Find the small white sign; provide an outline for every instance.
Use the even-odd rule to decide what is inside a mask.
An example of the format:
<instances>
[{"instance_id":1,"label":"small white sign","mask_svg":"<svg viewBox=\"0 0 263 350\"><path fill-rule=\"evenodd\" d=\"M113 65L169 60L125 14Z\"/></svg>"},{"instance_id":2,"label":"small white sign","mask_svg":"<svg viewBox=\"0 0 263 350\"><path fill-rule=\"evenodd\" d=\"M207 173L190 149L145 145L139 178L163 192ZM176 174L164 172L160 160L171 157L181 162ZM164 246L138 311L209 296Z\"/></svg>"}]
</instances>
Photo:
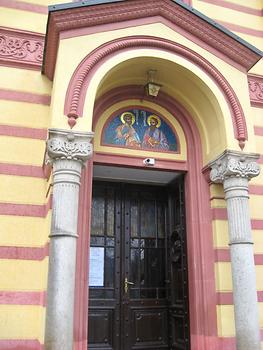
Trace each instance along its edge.
<instances>
[{"instance_id":1,"label":"small white sign","mask_svg":"<svg viewBox=\"0 0 263 350\"><path fill-rule=\"evenodd\" d=\"M90 255L89 276L89 286L99 287L100 286L104 286L104 248L102 247L90 247Z\"/></svg>"}]
</instances>

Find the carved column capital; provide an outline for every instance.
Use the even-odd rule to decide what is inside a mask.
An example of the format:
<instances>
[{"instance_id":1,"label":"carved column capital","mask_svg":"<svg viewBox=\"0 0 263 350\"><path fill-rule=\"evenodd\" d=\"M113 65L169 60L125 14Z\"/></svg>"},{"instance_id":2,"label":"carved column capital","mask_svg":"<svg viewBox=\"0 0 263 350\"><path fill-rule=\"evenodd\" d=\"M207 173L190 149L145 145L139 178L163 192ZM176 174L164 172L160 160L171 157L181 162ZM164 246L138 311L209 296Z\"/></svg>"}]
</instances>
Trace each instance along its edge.
<instances>
[{"instance_id":1,"label":"carved column capital","mask_svg":"<svg viewBox=\"0 0 263 350\"><path fill-rule=\"evenodd\" d=\"M259 157L259 155L254 153L246 153L235 151L226 150L215 160L210 163L209 166L211 168L210 177L211 181L217 183L223 183L226 179L231 178L245 178L249 180L253 177L258 176L260 172L260 167L256 161Z\"/></svg>"},{"instance_id":2,"label":"carved column capital","mask_svg":"<svg viewBox=\"0 0 263 350\"><path fill-rule=\"evenodd\" d=\"M93 148L91 142L93 138L94 132L75 132L66 130L58 129L49 129L47 144L47 152L49 159L49 161L53 162L58 159L77 160L84 164L91 157L93 152Z\"/></svg>"}]
</instances>

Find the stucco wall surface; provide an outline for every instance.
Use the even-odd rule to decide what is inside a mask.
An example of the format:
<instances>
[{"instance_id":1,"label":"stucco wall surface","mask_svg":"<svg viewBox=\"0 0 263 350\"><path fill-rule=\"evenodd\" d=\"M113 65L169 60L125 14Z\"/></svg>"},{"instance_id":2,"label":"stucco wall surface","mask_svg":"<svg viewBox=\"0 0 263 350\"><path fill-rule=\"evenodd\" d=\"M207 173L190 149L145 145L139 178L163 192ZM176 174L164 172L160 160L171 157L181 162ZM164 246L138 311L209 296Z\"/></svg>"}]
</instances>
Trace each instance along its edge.
<instances>
[{"instance_id":1,"label":"stucco wall surface","mask_svg":"<svg viewBox=\"0 0 263 350\"><path fill-rule=\"evenodd\" d=\"M46 134L49 127L69 128L64 113L65 96L69 82L79 63L98 46L115 39L133 35L158 36L189 48L213 64L231 84L244 111L248 130L248 141L244 151L260 153L259 163L263 164L263 59L248 72L259 78L256 88L258 92L254 102L251 101L247 75L187 37L160 21L151 23L112 29L107 27L96 32L65 33L60 42L54 81L50 81L40 73L41 61L32 56L38 50L35 41L40 43L43 58L43 36L46 31L48 7L58 1L34 0L1 0L0 5L0 46L10 48L10 38L27 38L31 44L25 49L30 58L20 60L17 52L0 51L0 333L0 349L41 349L44 335L45 303L48 263L48 239L51 217L51 178L46 178L44 163ZM76 130L91 130L93 109L96 99L111 89L126 84L123 74L126 62L135 59L142 63L153 57L163 70L166 60L178 73L179 82L175 84L168 76L163 77L163 91L174 96L191 114L201 136L204 166L226 148L239 149L234 135L229 107L219 87L205 72L183 57L155 49L144 48L122 51L102 62L96 69L90 80L82 116L78 121ZM229 341L233 340L235 334L234 325L231 277L226 210L223 191L221 185L210 185L211 209L213 216L214 263L217 298L217 312L218 336ZM247 2L240 0L192 0L191 5L263 51L263 0L251 0ZM257 278L257 286L262 328L263 329L263 222L262 206L263 186L263 173L250 183L250 206ZM126 71L129 76L129 84L143 84L146 77L133 76L134 70ZM179 131L183 151L177 160L186 160L187 153L183 131ZM98 135L94 144L97 151L106 151L101 148ZM102 115L98 128L106 117ZM36 35L32 44L31 35ZM189 90L189 82L194 89Z\"/></svg>"}]
</instances>

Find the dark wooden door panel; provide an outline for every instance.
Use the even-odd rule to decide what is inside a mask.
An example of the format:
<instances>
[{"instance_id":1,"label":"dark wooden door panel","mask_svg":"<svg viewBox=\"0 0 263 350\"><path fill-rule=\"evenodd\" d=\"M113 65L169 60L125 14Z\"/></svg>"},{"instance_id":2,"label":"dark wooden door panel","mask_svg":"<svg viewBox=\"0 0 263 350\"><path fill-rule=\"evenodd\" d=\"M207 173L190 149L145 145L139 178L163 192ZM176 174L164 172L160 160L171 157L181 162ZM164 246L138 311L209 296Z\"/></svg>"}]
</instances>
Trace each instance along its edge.
<instances>
[{"instance_id":1,"label":"dark wooden door panel","mask_svg":"<svg viewBox=\"0 0 263 350\"><path fill-rule=\"evenodd\" d=\"M95 266L98 270L99 277L95 276L90 287L89 332L89 350L141 350L180 349L189 350L186 339L188 334L187 279L186 267L183 198L183 187L178 185L171 191L161 187L116 183L95 182L93 189L93 203L91 233L91 249L97 249L98 256L103 257L102 267Z\"/></svg>"},{"instance_id":2,"label":"dark wooden door panel","mask_svg":"<svg viewBox=\"0 0 263 350\"><path fill-rule=\"evenodd\" d=\"M132 349L137 349L141 348L150 349L158 347L163 346L167 348L168 344L167 333L167 308L163 309L161 308L133 309L130 310L131 314L131 320L133 332L132 331L131 337Z\"/></svg>"},{"instance_id":3,"label":"dark wooden door panel","mask_svg":"<svg viewBox=\"0 0 263 350\"><path fill-rule=\"evenodd\" d=\"M100 260L89 260L94 273L90 280L89 297L89 321L88 319L89 350L107 350L112 349L117 350L121 350L120 345L120 269L121 266L120 261L120 207L119 188L116 184L104 183L97 183L93 188L92 214L90 248L90 256L94 255L96 258L96 253Z\"/></svg>"},{"instance_id":4,"label":"dark wooden door panel","mask_svg":"<svg viewBox=\"0 0 263 350\"><path fill-rule=\"evenodd\" d=\"M88 322L89 326L88 333L89 331L89 349L113 349L113 336L114 332L113 319L113 315L114 311L109 309L94 309L90 308L89 313L89 318Z\"/></svg>"},{"instance_id":5,"label":"dark wooden door panel","mask_svg":"<svg viewBox=\"0 0 263 350\"><path fill-rule=\"evenodd\" d=\"M169 253L169 260L168 264L170 285L169 310L169 321L170 329L171 349L174 350L190 350L189 319L188 294L187 256L186 236L185 227L185 216L184 193L184 178L180 177L170 189L169 194L169 231L168 244L170 248Z\"/></svg>"},{"instance_id":6,"label":"dark wooden door panel","mask_svg":"<svg viewBox=\"0 0 263 350\"><path fill-rule=\"evenodd\" d=\"M171 349L181 349L183 350L188 349L188 343L185 338L186 332L186 326L188 329L188 318L184 316L184 312L185 311L181 310L178 311L178 307L177 309L169 311L171 312L170 318L172 333L172 340Z\"/></svg>"},{"instance_id":7,"label":"dark wooden door panel","mask_svg":"<svg viewBox=\"0 0 263 350\"><path fill-rule=\"evenodd\" d=\"M163 307L166 303L167 287L165 283L166 276L165 273L165 208L167 205L167 197L164 189L159 187L128 185L124 191L125 233L124 247L125 255L123 263L125 268L122 276L134 284L129 285L128 292L123 294L124 318L123 322L124 328L123 349L143 349L168 348L168 343L167 310Z\"/></svg>"}]
</instances>

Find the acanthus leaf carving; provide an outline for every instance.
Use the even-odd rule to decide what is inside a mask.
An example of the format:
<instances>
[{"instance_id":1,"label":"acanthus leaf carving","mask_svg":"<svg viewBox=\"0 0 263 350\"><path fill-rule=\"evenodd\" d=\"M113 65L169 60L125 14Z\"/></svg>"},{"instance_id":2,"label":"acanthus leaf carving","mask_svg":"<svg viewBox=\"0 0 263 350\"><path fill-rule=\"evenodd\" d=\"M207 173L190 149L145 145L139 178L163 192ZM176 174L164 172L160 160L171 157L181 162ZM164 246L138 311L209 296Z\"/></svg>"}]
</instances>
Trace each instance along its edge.
<instances>
[{"instance_id":1,"label":"acanthus leaf carving","mask_svg":"<svg viewBox=\"0 0 263 350\"><path fill-rule=\"evenodd\" d=\"M248 83L250 99L252 104L260 104L262 108L263 102L263 77L261 76L252 76L252 75L248 77Z\"/></svg>"},{"instance_id":2,"label":"acanthus leaf carving","mask_svg":"<svg viewBox=\"0 0 263 350\"><path fill-rule=\"evenodd\" d=\"M76 133L58 130L54 129L49 129L49 138L47 142L47 151L49 158L49 162L58 159L62 159L77 160L83 162L83 163L92 156L93 148L90 142L93 137L93 133Z\"/></svg>"},{"instance_id":3,"label":"acanthus leaf carving","mask_svg":"<svg viewBox=\"0 0 263 350\"><path fill-rule=\"evenodd\" d=\"M0 29L0 61L5 62L9 64L22 65L28 64L32 66L40 67L43 59L44 42L44 38L40 35L35 35L24 32L13 33L11 30Z\"/></svg>"},{"instance_id":4,"label":"acanthus leaf carving","mask_svg":"<svg viewBox=\"0 0 263 350\"><path fill-rule=\"evenodd\" d=\"M211 169L210 176L211 181L217 183L222 183L226 178L231 177L239 177L248 178L249 180L253 177L258 176L260 172L260 167L256 160L258 156L254 154L248 155L250 154L245 154L236 152L226 151L215 161L210 164Z\"/></svg>"}]
</instances>

